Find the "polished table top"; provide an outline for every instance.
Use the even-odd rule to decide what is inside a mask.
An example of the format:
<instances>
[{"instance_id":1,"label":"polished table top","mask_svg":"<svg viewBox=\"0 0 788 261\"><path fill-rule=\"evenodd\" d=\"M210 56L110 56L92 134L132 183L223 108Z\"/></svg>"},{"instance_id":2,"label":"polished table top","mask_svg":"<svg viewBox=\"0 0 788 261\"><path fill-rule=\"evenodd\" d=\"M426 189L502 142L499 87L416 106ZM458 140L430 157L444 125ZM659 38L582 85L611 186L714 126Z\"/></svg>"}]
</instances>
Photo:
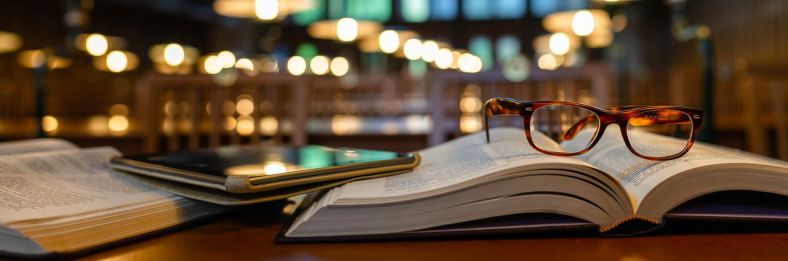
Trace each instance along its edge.
<instances>
[{"instance_id":1,"label":"polished table top","mask_svg":"<svg viewBox=\"0 0 788 261\"><path fill-rule=\"evenodd\" d=\"M272 206L262 206L242 209L204 222L85 255L80 257L85 259L138 260L233 260L462 260L494 260L518 258L525 258L542 260L575 259L633 260L722 259L788 259L788 232L772 233L672 233L621 238L583 237L553 237L547 236L498 239L380 242L358 243L282 244L274 243L273 239L282 225L283 219Z\"/></svg>"}]
</instances>

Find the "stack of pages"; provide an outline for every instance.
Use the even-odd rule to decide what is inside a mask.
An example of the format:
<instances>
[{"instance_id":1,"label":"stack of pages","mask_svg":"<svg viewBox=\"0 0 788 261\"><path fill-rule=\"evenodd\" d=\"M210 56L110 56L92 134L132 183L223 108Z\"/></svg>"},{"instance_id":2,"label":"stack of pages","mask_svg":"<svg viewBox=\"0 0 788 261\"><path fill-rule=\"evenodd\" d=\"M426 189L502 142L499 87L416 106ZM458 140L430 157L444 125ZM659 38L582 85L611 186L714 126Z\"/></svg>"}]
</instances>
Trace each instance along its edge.
<instances>
[{"instance_id":1,"label":"stack of pages","mask_svg":"<svg viewBox=\"0 0 788 261\"><path fill-rule=\"evenodd\" d=\"M330 190L317 200L305 204L303 210L278 239L283 242L308 241L357 240L424 237L429 236L503 232L510 233L595 227L600 233L623 234L646 232L662 225L667 218L732 219L747 221L788 221L788 167L788 163L718 146L697 143L688 154L678 159L665 161L646 160L633 155L625 145L620 132L610 128L591 151L578 157L549 156L536 151L527 143L522 128L496 128L491 131L491 143L485 143L484 132L463 137L419 152L423 159L421 165L409 173L382 178L354 182ZM730 201L703 201L697 208L687 209L685 203L697 198L720 192L749 192L773 195L772 206L763 206L763 202L755 200L744 201L741 207ZM665 145L682 141L660 135L631 131L628 136L640 135L639 140L648 141L651 149L664 149ZM492 225L482 222L472 226L468 222L501 217L527 214L538 215L538 219L523 218ZM576 142L552 143L556 150L578 151L587 144ZM552 141L543 136L535 135L542 145ZM585 137L586 142L594 132L582 132ZM545 219L545 214L562 217Z\"/></svg>"},{"instance_id":2,"label":"stack of pages","mask_svg":"<svg viewBox=\"0 0 788 261\"><path fill-rule=\"evenodd\" d=\"M227 208L191 200L149 188L112 173L108 165L111 157L121 155L118 151L110 147L81 149L65 141L54 139L40 139L27 141L0 143L0 253L31 256L74 252L141 235L221 212Z\"/></svg>"}]
</instances>

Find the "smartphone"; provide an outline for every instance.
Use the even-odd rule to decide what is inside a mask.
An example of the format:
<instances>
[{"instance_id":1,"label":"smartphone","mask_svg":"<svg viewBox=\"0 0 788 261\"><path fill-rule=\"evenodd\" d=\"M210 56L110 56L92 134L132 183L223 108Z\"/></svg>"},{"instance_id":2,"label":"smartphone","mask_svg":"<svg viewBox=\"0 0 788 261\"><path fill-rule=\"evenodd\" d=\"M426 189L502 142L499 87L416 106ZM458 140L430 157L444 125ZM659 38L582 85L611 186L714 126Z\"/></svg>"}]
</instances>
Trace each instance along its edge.
<instances>
[{"instance_id":1,"label":"smartphone","mask_svg":"<svg viewBox=\"0 0 788 261\"><path fill-rule=\"evenodd\" d=\"M398 173L416 167L420 161L418 154L346 148L336 148L314 145L297 147L262 144L260 145L230 146L218 148L145 155L117 157L111 160L111 168L133 174L220 190L232 193L252 193L270 191L290 187L324 183L337 180L348 180L366 176L380 176L385 173Z\"/></svg>"}]
</instances>

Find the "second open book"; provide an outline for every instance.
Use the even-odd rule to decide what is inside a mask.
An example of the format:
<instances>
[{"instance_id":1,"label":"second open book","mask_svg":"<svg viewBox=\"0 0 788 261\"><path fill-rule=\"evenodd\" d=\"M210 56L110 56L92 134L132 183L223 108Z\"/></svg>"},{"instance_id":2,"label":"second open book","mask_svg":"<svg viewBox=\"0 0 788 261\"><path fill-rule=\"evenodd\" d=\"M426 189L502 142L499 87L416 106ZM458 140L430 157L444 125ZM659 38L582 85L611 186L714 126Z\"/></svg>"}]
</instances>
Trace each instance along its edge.
<instances>
[{"instance_id":1,"label":"second open book","mask_svg":"<svg viewBox=\"0 0 788 261\"><path fill-rule=\"evenodd\" d=\"M656 225L661 224L666 213L692 199L719 191L755 191L788 196L788 163L711 145L697 144L683 158L667 161L652 161L638 158L627 149L618 131L609 131L591 151L578 157L562 157L545 155L535 151L526 141L522 129L512 128L491 129L491 144L485 143L484 133L469 135L420 152L423 158L422 164L411 173L351 183L331 190L305 207L303 212L282 233L279 241L301 241L400 234L416 234L438 230L451 231L451 224L467 224L471 221L525 213L546 213L572 217L594 225L604 234L631 220L639 220ZM646 135L653 144L652 149L658 149L664 144L676 141L671 138L645 133L631 133L628 135ZM681 214L705 216L732 215L719 212L689 211ZM521 223L533 228L555 226L557 221ZM767 217L775 213L743 213L754 218ZM565 142L554 146L564 148L585 145ZM464 229L484 230L484 226L460 226ZM514 227L518 223L506 223Z\"/></svg>"}]
</instances>

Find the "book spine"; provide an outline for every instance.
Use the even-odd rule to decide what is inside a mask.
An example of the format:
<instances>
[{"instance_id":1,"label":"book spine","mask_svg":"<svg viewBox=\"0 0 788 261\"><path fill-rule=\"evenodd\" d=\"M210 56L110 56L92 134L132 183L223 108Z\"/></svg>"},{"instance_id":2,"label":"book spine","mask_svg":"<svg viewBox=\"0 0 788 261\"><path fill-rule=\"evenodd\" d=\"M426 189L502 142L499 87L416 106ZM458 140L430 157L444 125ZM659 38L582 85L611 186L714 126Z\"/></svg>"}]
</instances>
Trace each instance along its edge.
<instances>
[{"instance_id":1,"label":"book spine","mask_svg":"<svg viewBox=\"0 0 788 261\"><path fill-rule=\"evenodd\" d=\"M600 233L604 236L630 236L634 235L647 233L655 230L663 226L662 222L649 218L635 215L624 219L610 226L606 227L600 226Z\"/></svg>"}]
</instances>

